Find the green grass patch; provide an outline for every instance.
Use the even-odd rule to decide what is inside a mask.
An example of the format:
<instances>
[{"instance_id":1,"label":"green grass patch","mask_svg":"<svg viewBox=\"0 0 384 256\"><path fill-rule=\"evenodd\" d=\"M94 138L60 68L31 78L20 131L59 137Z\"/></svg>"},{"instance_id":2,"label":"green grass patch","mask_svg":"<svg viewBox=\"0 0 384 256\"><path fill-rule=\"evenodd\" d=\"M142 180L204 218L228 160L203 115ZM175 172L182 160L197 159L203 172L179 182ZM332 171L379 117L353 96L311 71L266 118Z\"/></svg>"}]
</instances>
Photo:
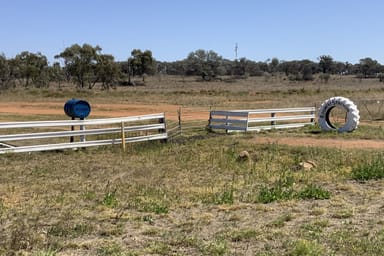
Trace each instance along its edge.
<instances>
[{"instance_id":1,"label":"green grass patch","mask_svg":"<svg viewBox=\"0 0 384 256\"><path fill-rule=\"evenodd\" d=\"M370 160L367 160L353 168L351 173L352 179L360 181L372 180L376 180L384 178L384 160L383 155L379 155Z\"/></svg>"},{"instance_id":2,"label":"green grass patch","mask_svg":"<svg viewBox=\"0 0 384 256\"><path fill-rule=\"evenodd\" d=\"M331 194L330 192L317 185L311 184L310 184L306 186L306 187L295 194L295 198L300 199L304 199L302 200L308 199L321 200L330 198Z\"/></svg>"},{"instance_id":3,"label":"green grass patch","mask_svg":"<svg viewBox=\"0 0 384 256\"><path fill-rule=\"evenodd\" d=\"M321 200L330 198L331 194L330 192L315 184L310 184L306 185L303 189L299 190L295 189L295 179L293 175L284 173L273 185L269 186L263 186L260 190L258 196L258 201L262 203L270 203L276 201L282 201L294 199L304 200L308 199Z\"/></svg>"}]
</instances>

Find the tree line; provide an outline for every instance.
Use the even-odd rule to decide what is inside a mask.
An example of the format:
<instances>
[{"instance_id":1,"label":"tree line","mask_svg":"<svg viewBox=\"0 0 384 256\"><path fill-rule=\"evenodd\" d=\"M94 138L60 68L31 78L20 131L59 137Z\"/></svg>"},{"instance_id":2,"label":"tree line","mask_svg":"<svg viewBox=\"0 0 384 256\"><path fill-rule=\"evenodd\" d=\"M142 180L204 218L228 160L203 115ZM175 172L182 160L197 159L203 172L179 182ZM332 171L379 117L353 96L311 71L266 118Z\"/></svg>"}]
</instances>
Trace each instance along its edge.
<instances>
[{"instance_id":1,"label":"tree line","mask_svg":"<svg viewBox=\"0 0 384 256\"><path fill-rule=\"evenodd\" d=\"M289 80L298 81L310 81L314 79L314 75L318 74L322 81L327 82L331 74L348 75L354 75L359 78L377 78L384 82L384 66L377 61L369 57L363 58L356 64L345 62L336 61L329 55L318 56L318 62L307 60L284 61L274 58L264 61L256 61L245 58L233 60L225 59L214 51L200 49L190 53L185 59L172 62L165 62L157 61L150 50L133 49L126 61L115 61L114 56L110 54L104 54L101 47L88 44L79 45L74 44L55 56L55 62L50 66L46 56L39 52L35 53L24 51L12 58L7 59L4 54L0 54L0 89L14 88L19 86L26 87L48 87L52 82L60 86L65 82L72 83L77 87L92 89L98 83L104 90L119 85L134 85L138 83L136 77L140 78L143 85L146 77L161 74L185 76L197 76L206 81L220 80L223 76L229 76L233 78L246 78L250 76L269 76L279 74L285 75Z\"/></svg>"}]
</instances>

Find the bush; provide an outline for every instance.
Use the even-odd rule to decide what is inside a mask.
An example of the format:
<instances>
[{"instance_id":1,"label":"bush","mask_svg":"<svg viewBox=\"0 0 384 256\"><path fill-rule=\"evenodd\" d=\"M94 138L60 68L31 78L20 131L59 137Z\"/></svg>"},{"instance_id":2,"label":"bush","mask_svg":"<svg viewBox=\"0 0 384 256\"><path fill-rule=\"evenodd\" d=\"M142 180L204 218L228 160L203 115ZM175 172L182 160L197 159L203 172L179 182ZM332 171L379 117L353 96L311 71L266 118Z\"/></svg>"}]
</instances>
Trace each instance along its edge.
<instances>
[{"instance_id":1,"label":"bush","mask_svg":"<svg viewBox=\"0 0 384 256\"><path fill-rule=\"evenodd\" d=\"M313 199L318 200L329 199L330 197L330 192L316 185L310 184L296 194L296 198L301 199Z\"/></svg>"},{"instance_id":2,"label":"bush","mask_svg":"<svg viewBox=\"0 0 384 256\"><path fill-rule=\"evenodd\" d=\"M264 186L260 191L258 197L258 201L262 203L270 203L274 201L287 200L288 200L292 199L293 193L294 178L289 175L285 175L282 177L271 187Z\"/></svg>"},{"instance_id":3,"label":"bush","mask_svg":"<svg viewBox=\"0 0 384 256\"><path fill-rule=\"evenodd\" d=\"M270 187L266 186L262 187L258 195L258 202L265 203L270 203L274 201L279 201L295 199L304 200L309 199L320 200L329 199L331 195L330 192L324 189L317 185L311 184L308 185L301 190L295 192L294 186L295 182L293 176L289 175L285 175L282 177Z\"/></svg>"},{"instance_id":4,"label":"bush","mask_svg":"<svg viewBox=\"0 0 384 256\"><path fill-rule=\"evenodd\" d=\"M323 73L319 75L319 80L320 78L321 82L325 83L329 83L328 82L330 78L330 74L328 73Z\"/></svg>"},{"instance_id":5,"label":"bush","mask_svg":"<svg viewBox=\"0 0 384 256\"><path fill-rule=\"evenodd\" d=\"M376 180L384 178L384 163L383 156L378 156L371 161L367 161L363 163L352 169L351 175L354 180L362 181L369 180Z\"/></svg>"},{"instance_id":6,"label":"bush","mask_svg":"<svg viewBox=\"0 0 384 256\"><path fill-rule=\"evenodd\" d=\"M380 82L384 82L384 73L380 73L376 76L378 77Z\"/></svg>"}]
</instances>

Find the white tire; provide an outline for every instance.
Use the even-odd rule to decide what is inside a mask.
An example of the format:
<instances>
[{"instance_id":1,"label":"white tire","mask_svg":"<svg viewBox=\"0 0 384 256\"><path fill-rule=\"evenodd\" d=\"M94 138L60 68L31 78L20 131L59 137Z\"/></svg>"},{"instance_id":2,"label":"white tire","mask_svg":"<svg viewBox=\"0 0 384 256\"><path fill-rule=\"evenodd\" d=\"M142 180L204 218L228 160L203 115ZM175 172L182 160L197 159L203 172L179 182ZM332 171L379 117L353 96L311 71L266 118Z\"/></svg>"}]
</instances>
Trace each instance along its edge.
<instances>
[{"instance_id":1,"label":"white tire","mask_svg":"<svg viewBox=\"0 0 384 256\"><path fill-rule=\"evenodd\" d=\"M318 123L321 129L325 131L351 132L357 128L360 119L359 112L356 105L350 100L346 98L342 97L332 97L322 103L319 109L318 116ZM345 123L342 127L336 128L330 121L329 116L332 109L337 106L342 106L346 111L346 119Z\"/></svg>"}]
</instances>

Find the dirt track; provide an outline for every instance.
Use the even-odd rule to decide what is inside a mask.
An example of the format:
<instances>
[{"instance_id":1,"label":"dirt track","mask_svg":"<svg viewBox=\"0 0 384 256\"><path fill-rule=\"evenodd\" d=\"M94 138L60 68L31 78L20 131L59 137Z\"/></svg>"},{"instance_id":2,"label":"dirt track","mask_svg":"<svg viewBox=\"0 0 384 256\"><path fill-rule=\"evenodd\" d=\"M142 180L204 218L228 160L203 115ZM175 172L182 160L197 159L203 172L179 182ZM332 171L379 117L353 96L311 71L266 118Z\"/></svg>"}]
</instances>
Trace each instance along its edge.
<instances>
[{"instance_id":1,"label":"dirt track","mask_svg":"<svg viewBox=\"0 0 384 256\"><path fill-rule=\"evenodd\" d=\"M278 138L260 137L256 137L256 143L272 143L288 145L297 146L315 146L335 148L346 149L350 148L351 149L356 148L377 149L384 148L384 141L376 140L369 140L357 139L353 140L337 139L326 139L306 138L290 137Z\"/></svg>"},{"instance_id":2,"label":"dirt track","mask_svg":"<svg viewBox=\"0 0 384 256\"><path fill-rule=\"evenodd\" d=\"M93 104L90 118L95 117L119 117L137 115L141 115L157 113L166 113L166 118L169 120L177 120L177 112L181 106L167 104L155 105L133 104ZM360 139L356 140L330 139L302 138L293 137L275 138L260 136L256 136L256 143L275 143L288 145L309 146L317 146L339 148L368 148L377 149L384 148L384 141L374 140L364 140ZM63 120L65 117L62 102L47 102L43 103L39 102L30 102L26 103L20 102L0 102L0 113L7 114L34 115L63 115ZM183 110L183 120L208 120L209 111L208 109L204 110L197 108L187 108Z\"/></svg>"}]
</instances>

